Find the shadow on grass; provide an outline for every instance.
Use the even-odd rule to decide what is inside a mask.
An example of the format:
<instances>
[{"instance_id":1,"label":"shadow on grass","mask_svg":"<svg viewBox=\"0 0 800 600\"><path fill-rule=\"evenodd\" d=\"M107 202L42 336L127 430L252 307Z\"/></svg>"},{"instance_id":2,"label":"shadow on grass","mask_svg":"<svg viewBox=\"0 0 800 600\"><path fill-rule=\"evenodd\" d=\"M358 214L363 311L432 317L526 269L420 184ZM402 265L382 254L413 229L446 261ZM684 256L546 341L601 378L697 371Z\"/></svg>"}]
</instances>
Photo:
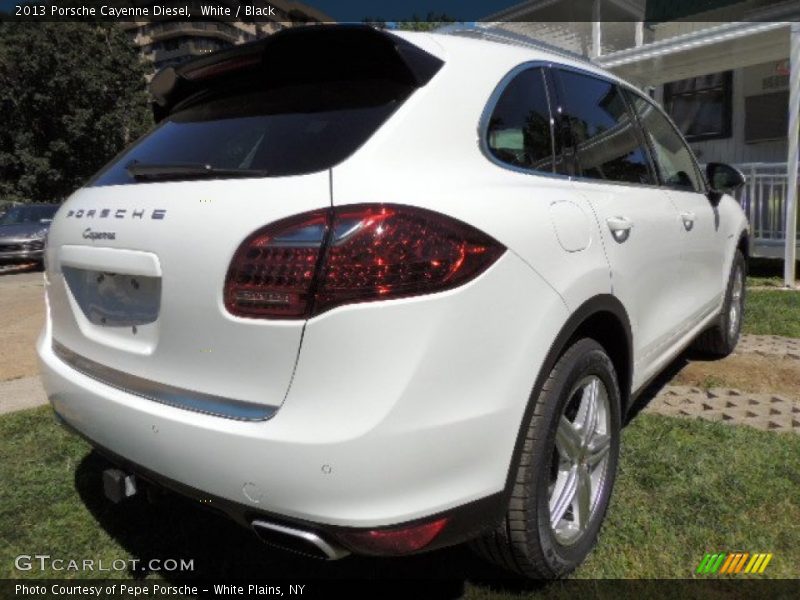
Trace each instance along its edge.
<instances>
[{"instance_id":1,"label":"shadow on grass","mask_svg":"<svg viewBox=\"0 0 800 600\"><path fill-rule=\"evenodd\" d=\"M542 584L518 578L481 560L463 546L410 557L385 559L350 557L334 562L321 561L270 548L259 541L254 534L221 515L203 508L196 503L172 493L164 493L154 505L139 494L116 505L107 500L103 494L102 471L111 465L101 456L93 451L84 457L76 470L75 479L76 488L84 504L104 530L133 557L144 565L155 559L194 559L194 570L187 572L159 572L158 575L171 582L186 583L192 580L210 580L224 582L235 580L293 580L301 583L312 580L357 580L379 590L394 592L398 581L436 580L435 597L461 597L467 583L492 590L518 593L540 589ZM132 571L128 574L135 579L143 579L150 573L146 570Z\"/></svg>"},{"instance_id":2,"label":"shadow on grass","mask_svg":"<svg viewBox=\"0 0 800 600\"><path fill-rule=\"evenodd\" d=\"M766 278L773 277L777 277L782 278L784 273L784 263L782 258L767 258L751 257L748 261L748 275L758 277L762 277ZM796 263L796 277L800 277L800 259Z\"/></svg>"},{"instance_id":3,"label":"shadow on grass","mask_svg":"<svg viewBox=\"0 0 800 600\"><path fill-rule=\"evenodd\" d=\"M625 421L625 426L629 423L657 396L659 392L673 380L681 370L685 368L690 362L714 362L724 359L722 357L706 354L689 348L680 354L661 372L656 376L639 395L631 406Z\"/></svg>"}]
</instances>

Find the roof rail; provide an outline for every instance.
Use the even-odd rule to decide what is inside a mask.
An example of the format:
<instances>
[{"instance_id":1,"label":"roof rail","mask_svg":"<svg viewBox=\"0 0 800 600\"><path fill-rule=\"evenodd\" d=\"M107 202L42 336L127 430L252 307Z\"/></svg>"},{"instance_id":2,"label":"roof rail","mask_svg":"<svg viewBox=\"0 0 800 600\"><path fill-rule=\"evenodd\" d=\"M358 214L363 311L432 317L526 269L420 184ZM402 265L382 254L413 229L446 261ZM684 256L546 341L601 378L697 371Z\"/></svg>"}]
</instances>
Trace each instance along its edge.
<instances>
[{"instance_id":1,"label":"roof rail","mask_svg":"<svg viewBox=\"0 0 800 600\"><path fill-rule=\"evenodd\" d=\"M534 38L500 28L492 24L474 23L455 23L438 28L433 32L439 34L454 35L497 42L506 44L543 50L563 57L592 64L595 64L586 56Z\"/></svg>"}]
</instances>

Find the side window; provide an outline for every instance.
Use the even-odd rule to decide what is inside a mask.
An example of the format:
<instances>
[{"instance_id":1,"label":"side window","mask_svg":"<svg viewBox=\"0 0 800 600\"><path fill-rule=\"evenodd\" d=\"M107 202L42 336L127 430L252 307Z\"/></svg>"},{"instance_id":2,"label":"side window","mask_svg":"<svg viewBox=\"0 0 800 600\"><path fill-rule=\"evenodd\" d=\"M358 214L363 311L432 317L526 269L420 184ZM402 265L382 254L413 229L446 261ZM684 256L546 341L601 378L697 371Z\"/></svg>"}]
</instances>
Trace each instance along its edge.
<instances>
[{"instance_id":1,"label":"side window","mask_svg":"<svg viewBox=\"0 0 800 600\"><path fill-rule=\"evenodd\" d=\"M505 87L490 117L487 132L487 146L492 155L501 161L511 165L533 170L552 172L552 135L550 114L543 74L541 68L531 68L520 73Z\"/></svg>"},{"instance_id":2,"label":"side window","mask_svg":"<svg viewBox=\"0 0 800 600\"><path fill-rule=\"evenodd\" d=\"M558 80L562 103L562 116L570 127L577 163L577 174L583 177L624 183L655 184L645 146L636 122L629 109L620 89L612 83L591 76L564 70L557 70L555 74Z\"/></svg>"},{"instance_id":3,"label":"side window","mask_svg":"<svg viewBox=\"0 0 800 600\"><path fill-rule=\"evenodd\" d=\"M704 188L701 177L687 145L666 117L650 102L635 93L629 93L629 97L642 124L653 150L655 161L663 183L668 186L701 192Z\"/></svg>"}]
</instances>

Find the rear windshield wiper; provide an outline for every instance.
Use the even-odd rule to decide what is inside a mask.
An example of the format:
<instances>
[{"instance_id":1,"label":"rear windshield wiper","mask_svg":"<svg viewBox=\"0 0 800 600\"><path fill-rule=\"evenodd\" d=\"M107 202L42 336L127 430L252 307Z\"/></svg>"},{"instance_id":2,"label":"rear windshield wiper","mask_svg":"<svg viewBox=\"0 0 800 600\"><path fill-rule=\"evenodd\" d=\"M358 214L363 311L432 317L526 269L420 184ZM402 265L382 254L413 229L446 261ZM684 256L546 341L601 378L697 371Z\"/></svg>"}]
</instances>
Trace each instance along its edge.
<instances>
[{"instance_id":1,"label":"rear windshield wiper","mask_svg":"<svg viewBox=\"0 0 800 600\"><path fill-rule=\"evenodd\" d=\"M258 169L217 168L208 164L196 163L164 164L145 164L137 161L133 161L125 168L132 178L139 180L166 180L235 177L266 177L269 171Z\"/></svg>"}]
</instances>

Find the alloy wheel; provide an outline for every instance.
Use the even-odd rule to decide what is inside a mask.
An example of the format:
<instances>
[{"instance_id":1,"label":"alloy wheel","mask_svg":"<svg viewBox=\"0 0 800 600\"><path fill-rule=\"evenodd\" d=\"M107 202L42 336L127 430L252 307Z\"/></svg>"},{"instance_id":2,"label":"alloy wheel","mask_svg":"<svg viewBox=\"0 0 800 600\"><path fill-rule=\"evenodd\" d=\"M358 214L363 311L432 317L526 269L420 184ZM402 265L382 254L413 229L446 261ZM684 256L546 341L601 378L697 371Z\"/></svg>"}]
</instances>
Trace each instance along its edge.
<instances>
[{"instance_id":1,"label":"alloy wheel","mask_svg":"<svg viewBox=\"0 0 800 600\"><path fill-rule=\"evenodd\" d=\"M571 545L577 542L587 529L598 506L598 501L605 484L611 440L611 414L606 386L598 376L590 375L580 380L574 387L566 404L557 429L555 447L551 463L549 493L550 524L556 539L563 545Z\"/></svg>"},{"instance_id":2,"label":"alloy wheel","mask_svg":"<svg viewBox=\"0 0 800 600\"><path fill-rule=\"evenodd\" d=\"M728 323L729 331L729 336L731 339L735 338L740 326L742 311L742 305L744 286L743 269L738 265L734 272L733 277Z\"/></svg>"}]
</instances>

